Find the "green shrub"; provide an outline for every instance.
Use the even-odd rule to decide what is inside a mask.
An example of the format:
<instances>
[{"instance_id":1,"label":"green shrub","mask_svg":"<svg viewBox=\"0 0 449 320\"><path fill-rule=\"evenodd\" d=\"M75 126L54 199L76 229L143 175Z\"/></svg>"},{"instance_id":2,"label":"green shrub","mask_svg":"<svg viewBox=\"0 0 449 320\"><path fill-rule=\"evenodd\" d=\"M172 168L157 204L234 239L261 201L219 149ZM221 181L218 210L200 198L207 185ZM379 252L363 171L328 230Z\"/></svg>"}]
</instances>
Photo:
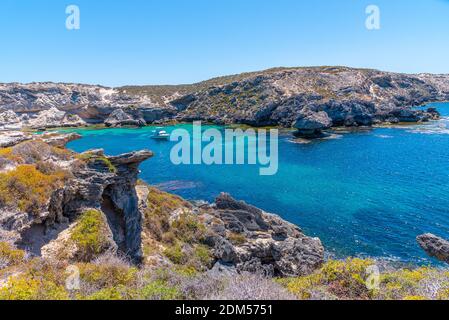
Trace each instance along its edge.
<instances>
[{"instance_id":1,"label":"green shrub","mask_svg":"<svg viewBox=\"0 0 449 320\"><path fill-rule=\"evenodd\" d=\"M83 161L88 163L92 163L99 162L107 168L109 172L113 173L117 173L117 169L106 156L94 154L93 153L85 152L87 153L80 154L76 156L76 158Z\"/></svg>"},{"instance_id":2,"label":"green shrub","mask_svg":"<svg viewBox=\"0 0 449 320\"><path fill-rule=\"evenodd\" d=\"M356 259L348 259L344 261L332 260L324 264L321 269L316 271L314 274L304 277L281 280L281 283L291 292L295 294L301 299L310 299L314 293L320 290L324 290L330 295L343 299L370 299L374 293L366 287L366 281L368 276L367 272L367 268L374 265L374 261L368 259L364 260L355 258Z\"/></svg>"},{"instance_id":3,"label":"green shrub","mask_svg":"<svg viewBox=\"0 0 449 320\"><path fill-rule=\"evenodd\" d=\"M163 235L166 233L170 232L170 224L169 219L172 212L177 209L189 207L190 205L181 198L161 191L155 188L149 187L149 193L147 199L147 208L144 213L145 217L145 221L144 228L158 241L162 241L170 243L173 243L175 239L174 235Z\"/></svg>"},{"instance_id":4,"label":"green shrub","mask_svg":"<svg viewBox=\"0 0 449 320\"><path fill-rule=\"evenodd\" d=\"M88 261L107 250L109 245L106 235L108 230L107 222L102 212L95 210L87 210L79 218L70 238L76 245L79 251L78 257L84 261Z\"/></svg>"},{"instance_id":5,"label":"green shrub","mask_svg":"<svg viewBox=\"0 0 449 320\"><path fill-rule=\"evenodd\" d=\"M177 288L167 285L164 281L160 280L155 280L150 283L144 287L141 291L141 297L146 300L173 300L180 299L181 296L179 291Z\"/></svg>"},{"instance_id":6,"label":"green shrub","mask_svg":"<svg viewBox=\"0 0 449 320\"><path fill-rule=\"evenodd\" d=\"M175 234L176 238L181 240L182 242L189 243L197 243L203 241L205 237L206 233L206 228L204 224L200 222L198 217L193 214L186 213L180 215L178 219L172 222L171 227L172 232Z\"/></svg>"},{"instance_id":7,"label":"green shrub","mask_svg":"<svg viewBox=\"0 0 449 320\"><path fill-rule=\"evenodd\" d=\"M124 286L120 286L116 287L105 288L100 290L86 297L78 296L77 298L80 300L115 300L113 301L122 300L130 300L136 298L137 293L130 289Z\"/></svg>"},{"instance_id":8,"label":"green shrub","mask_svg":"<svg viewBox=\"0 0 449 320\"><path fill-rule=\"evenodd\" d=\"M386 273L381 276L381 289L378 294L378 297L384 299L389 299L400 300L406 297L420 296L419 292L421 280L422 281L427 278L430 273L432 269L424 267L423 268L413 269L415 270L403 269Z\"/></svg>"},{"instance_id":9,"label":"green shrub","mask_svg":"<svg viewBox=\"0 0 449 320\"><path fill-rule=\"evenodd\" d=\"M209 267L210 267L213 260L212 254L210 248L204 245L199 244L195 247L194 251L194 255L196 259L200 262L202 266Z\"/></svg>"},{"instance_id":10,"label":"green shrub","mask_svg":"<svg viewBox=\"0 0 449 320\"><path fill-rule=\"evenodd\" d=\"M179 243L177 243L173 245L166 248L163 253L168 258L174 263L177 264L181 264L186 263L188 259L187 255L183 252L182 247Z\"/></svg>"},{"instance_id":11,"label":"green shrub","mask_svg":"<svg viewBox=\"0 0 449 320\"><path fill-rule=\"evenodd\" d=\"M127 287L132 287L136 280L137 273L137 269L133 267L127 267L119 265L101 264L96 264L88 263L86 264L79 264L80 276L81 280L91 285L93 285L99 288L108 288L124 286Z\"/></svg>"}]
</instances>

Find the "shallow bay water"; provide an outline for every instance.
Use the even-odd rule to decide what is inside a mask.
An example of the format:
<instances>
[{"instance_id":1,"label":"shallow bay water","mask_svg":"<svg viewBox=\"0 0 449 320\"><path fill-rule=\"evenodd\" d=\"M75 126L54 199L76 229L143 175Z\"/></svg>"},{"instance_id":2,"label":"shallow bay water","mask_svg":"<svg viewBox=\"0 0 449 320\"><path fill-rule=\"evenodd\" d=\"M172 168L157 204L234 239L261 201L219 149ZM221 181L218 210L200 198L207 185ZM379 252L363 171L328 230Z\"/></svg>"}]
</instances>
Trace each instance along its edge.
<instances>
[{"instance_id":1,"label":"shallow bay water","mask_svg":"<svg viewBox=\"0 0 449 320\"><path fill-rule=\"evenodd\" d=\"M279 138L279 172L273 176L259 176L259 166L249 165L173 165L170 160L170 151L175 142L152 140L154 126L137 129L88 129L72 130L81 134L84 138L70 143L68 147L79 152L95 148L104 148L107 154L112 155L143 149L149 149L155 152L155 156L141 165L141 179L162 189L192 200L198 199L212 201L221 192L227 192L238 198L263 209L280 215L285 219L298 225L309 235L320 237L327 250L336 257L355 256L388 258L418 264L437 263L425 255L416 242L416 236L428 231L449 239L449 103L434 103L443 116L442 120L426 124L376 128L349 132L337 132L332 139L321 140L306 144L293 142L290 132L282 133ZM191 124L165 128L169 132L177 128L182 128L192 131Z\"/></svg>"}]
</instances>

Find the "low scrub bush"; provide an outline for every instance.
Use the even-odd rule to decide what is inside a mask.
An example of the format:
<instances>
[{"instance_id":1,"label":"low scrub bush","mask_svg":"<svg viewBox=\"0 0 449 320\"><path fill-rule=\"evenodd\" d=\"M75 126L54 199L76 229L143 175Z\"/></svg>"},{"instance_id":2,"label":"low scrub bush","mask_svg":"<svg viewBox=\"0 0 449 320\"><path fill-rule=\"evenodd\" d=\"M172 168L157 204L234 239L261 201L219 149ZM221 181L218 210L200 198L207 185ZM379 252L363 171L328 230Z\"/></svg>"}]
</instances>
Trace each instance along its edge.
<instances>
[{"instance_id":1,"label":"low scrub bush","mask_svg":"<svg viewBox=\"0 0 449 320\"><path fill-rule=\"evenodd\" d=\"M17 265L25 261L26 256L24 251L15 249L11 244L3 242L0 242L0 269L2 269L8 267L12 265Z\"/></svg>"},{"instance_id":2,"label":"low scrub bush","mask_svg":"<svg viewBox=\"0 0 449 320\"><path fill-rule=\"evenodd\" d=\"M146 285L142 290L141 288L140 294L141 298L145 300L173 300L180 299L181 297L179 290L175 287L169 285L165 282L161 280L155 280Z\"/></svg>"},{"instance_id":3,"label":"low scrub bush","mask_svg":"<svg viewBox=\"0 0 449 320\"><path fill-rule=\"evenodd\" d=\"M324 264L321 269L308 276L289 279L283 279L279 281L286 286L288 290L296 295L299 299L309 299L322 298L331 299L335 298L342 299L369 299L373 296L374 292L367 288L366 281L369 275L367 271L369 267L376 263L370 259L365 260L354 258L356 259L348 259L344 261L332 260Z\"/></svg>"},{"instance_id":4,"label":"low scrub bush","mask_svg":"<svg viewBox=\"0 0 449 320\"><path fill-rule=\"evenodd\" d=\"M67 172L59 171L49 175L43 173L36 169L35 165L20 165L14 170L4 173L0 173L0 206L17 207L19 210L37 214L47 203L53 191L63 186L63 183L67 177Z\"/></svg>"},{"instance_id":5,"label":"low scrub bush","mask_svg":"<svg viewBox=\"0 0 449 320\"><path fill-rule=\"evenodd\" d=\"M6 284L2 287L0 287L0 300L68 300L69 298L68 294L63 286L58 285L53 282L42 279L20 275L18 276L10 277Z\"/></svg>"},{"instance_id":6,"label":"low scrub bush","mask_svg":"<svg viewBox=\"0 0 449 320\"><path fill-rule=\"evenodd\" d=\"M109 249L109 243L106 237L108 230L108 225L105 217L102 212L95 210L86 210L80 217L71 235L71 239L76 245L78 249L78 258L83 261L89 261L101 254L105 252Z\"/></svg>"},{"instance_id":7,"label":"low scrub bush","mask_svg":"<svg viewBox=\"0 0 449 320\"><path fill-rule=\"evenodd\" d=\"M113 173L117 173L117 169L106 156L96 154L87 152L87 153L80 154L76 156L77 159L83 161L87 163L99 163L107 168L109 172Z\"/></svg>"}]
</instances>

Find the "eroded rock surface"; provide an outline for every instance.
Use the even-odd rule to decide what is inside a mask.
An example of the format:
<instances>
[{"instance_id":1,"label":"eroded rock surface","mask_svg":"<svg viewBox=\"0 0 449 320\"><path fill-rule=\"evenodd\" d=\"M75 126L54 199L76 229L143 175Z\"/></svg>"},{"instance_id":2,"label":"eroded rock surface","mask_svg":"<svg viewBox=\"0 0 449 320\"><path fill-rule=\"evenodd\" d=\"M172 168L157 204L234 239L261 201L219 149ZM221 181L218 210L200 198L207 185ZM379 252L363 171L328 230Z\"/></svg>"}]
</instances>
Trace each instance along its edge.
<instances>
[{"instance_id":1,"label":"eroded rock surface","mask_svg":"<svg viewBox=\"0 0 449 320\"><path fill-rule=\"evenodd\" d=\"M87 210L93 208L101 212L107 220L118 248L122 253L127 255L138 264L142 257L140 235L141 237L141 214L138 207L138 200L135 188L139 171L138 165L153 155L150 151L139 151L112 157L105 156L102 150L92 150L80 155L72 154L61 149L50 149L55 147L60 148L68 141L77 138L76 134L59 136L51 134L38 137L36 142L37 149L31 145L22 147L25 151L48 153L49 157L38 161L44 162L53 171L56 166L67 171L66 175L70 175L62 188L56 189L52 192L47 204L37 212L25 211L1 205L0 210L0 229L8 233L9 237L21 247L25 248L34 254L40 255L43 247L65 235L60 233L72 226L80 215ZM53 150L57 152L54 156L49 153ZM57 158L60 153L62 158ZM47 249L47 253L53 250Z\"/></svg>"},{"instance_id":2,"label":"eroded rock surface","mask_svg":"<svg viewBox=\"0 0 449 320\"><path fill-rule=\"evenodd\" d=\"M329 129L332 125L332 121L326 112L322 111L317 112L313 112L308 109L304 110L295 123L294 126L297 130L296 135L303 137L308 137L312 138L321 136L323 134L323 130Z\"/></svg>"},{"instance_id":3,"label":"eroded rock surface","mask_svg":"<svg viewBox=\"0 0 449 320\"><path fill-rule=\"evenodd\" d=\"M434 257L443 262L449 263L449 242L435 235L428 233L430 234L424 234L417 237L417 242L421 247L429 256Z\"/></svg>"},{"instance_id":4,"label":"eroded rock surface","mask_svg":"<svg viewBox=\"0 0 449 320\"><path fill-rule=\"evenodd\" d=\"M222 193L216 200L216 204L207 211L212 218L208 220L208 225L215 233L209 237L208 242L215 247L214 252L219 264L231 264L240 272L246 271L256 273L262 273L273 276L293 276L309 274L321 266L324 260L324 249L319 239L305 236L299 228L275 215L267 213L255 207L234 199L230 195Z\"/></svg>"},{"instance_id":5,"label":"eroded rock surface","mask_svg":"<svg viewBox=\"0 0 449 320\"><path fill-rule=\"evenodd\" d=\"M142 113L137 110L131 111L126 112L125 110L121 109L115 109L109 116L105 121L105 125L109 127L132 126L136 126L141 127L146 125L146 121L143 118Z\"/></svg>"}]
</instances>

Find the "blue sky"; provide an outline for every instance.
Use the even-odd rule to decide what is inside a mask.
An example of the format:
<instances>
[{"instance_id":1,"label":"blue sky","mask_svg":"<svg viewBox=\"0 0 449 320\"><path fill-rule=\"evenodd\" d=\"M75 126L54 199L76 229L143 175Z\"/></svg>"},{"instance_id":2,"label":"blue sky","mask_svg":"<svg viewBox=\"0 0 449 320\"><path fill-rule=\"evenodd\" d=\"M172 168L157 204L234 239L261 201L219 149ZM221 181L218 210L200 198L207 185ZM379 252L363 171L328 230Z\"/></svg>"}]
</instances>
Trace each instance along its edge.
<instances>
[{"instance_id":1,"label":"blue sky","mask_svg":"<svg viewBox=\"0 0 449 320\"><path fill-rule=\"evenodd\" d=\"M444 0L203 0L7 0L0 0L0 82L21 82L44 81L89 83L116 86L128 84L163 84L190 83L217 76L282 66L343 65L376 68L391 71L449 73L449 1ZM72 3L78 5L81 12L81 30L70 31L65 28L65 8ZM365 8L371 4L378 5L381 11L381 30L370 31L365 28Z\"/></svg>"}]
</instances>

